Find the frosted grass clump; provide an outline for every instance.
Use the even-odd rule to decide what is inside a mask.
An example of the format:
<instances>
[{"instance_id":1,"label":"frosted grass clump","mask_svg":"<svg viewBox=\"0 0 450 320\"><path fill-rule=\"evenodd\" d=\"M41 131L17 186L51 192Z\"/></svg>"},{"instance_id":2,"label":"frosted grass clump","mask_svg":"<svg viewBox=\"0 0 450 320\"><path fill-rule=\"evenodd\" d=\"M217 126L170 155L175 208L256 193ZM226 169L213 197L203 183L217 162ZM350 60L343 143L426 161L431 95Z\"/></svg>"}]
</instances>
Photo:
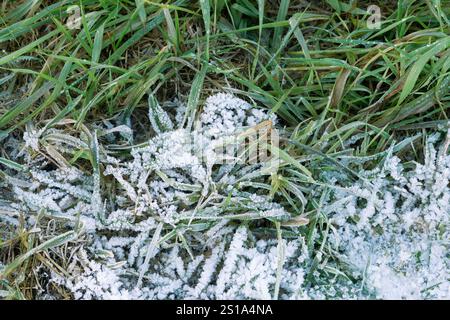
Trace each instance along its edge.
<instances>
[{"instance_id":1,"label":"frosted grass clump","mask_svg":"<svg viewBox=\"0 0 450 320\"><path fill-rule=\"evenodd\" d=\"M450 299L450 270L449 245L450 232L449 228L450 200L450 157L444 152L438 153L432 144L427 144L424 164L415 163L414 169L409 169L395 156L388 157L383 166L371 172L362 172L371 183L359 182L350 187L336 189L329 206L324 209L335 229L330 238L330 243L339 251L339 259L348 266L352 276L361 279L361 285L366 295L383 299Z\"/></svg>"},{"instance_id":2,"label":"frosted grass clump","mask_svg":"<svg viewBox=\"0 0 450 320\"><path fill-rule=\"evenodd\" d=\"M5 169L1 182L0 223L17 228L25 217L26 227L36 227L43 214L54 230L53 220L58 220L58 227L66 229L82 227L80 242L67 244L76 254L70 254L66 276L52 270L50 282L65 288L76 299L269 299L439 298L449 298L449 265L450 159L445 146L438 152L435 148L436 136L431 137L426 147L424 164L403 162L391 154L375 170L358 172L363 179L344 187L346 172L324 175L327 185L332 187L328 198L320 199L323 223L330 231L325 241L313 233L306 245L300 228L283 226L280 233L290 239L273 239L273 222L291 221L291 215L276 198L270 196L270 185L262 172L262 164L247 164L236 161L217 165L213 148L228 135L234 135L239 128L272 118L266 113L257 111L244 101L227 94L220 94L209 98L195 130L175 129L168 114L154 101L152 113L155 137L131 150L129 157L121 158L98 144L99 170L92 176L59 161L56 169L43 157L51 141L55 151L65 155L68 149L77 147L83 150L90 150L89 132L81 133L79 139L53 128L39 134L32 128L26 132L24 150L11 152L11 158L18 162L26 162L25 170ZM322 189L317 188L309 194L305 187L305 209ZM12 139L7 146L8 150L19 143ZM51 292L42 292L41 298L51 298ZM110 142L116 137L109 134L102 137ZM180 106L176 118L182 122ZM115 128L109 128L102 134L114 132ZM95 133L90 139L97 142Z\"/></svg>"},{"instance_id":3,"label":"frosted grass clump","mask_svg":"<svg viewBox=\"0 0 450 320\"><path fill-rule=\"evenodd\" d=\"M263 194L257 195L251 192L245 192L234 182L239 176L232 176L228 174L236 165L228 165L213 169L216 155L213 150L216 141L197 131L190 132L184 129L178 129L161 133L150 140L145 146L133 149L131 153L133 160L122 162L108 157L104 176L113 176L118 185L116 196L116 205L110 208L100 229L123 232L128 231L137 232L133 240L121 249L121 254L125 253L129 267L133 266L137 269L142 268L149 237L154 231L159 222L180 230L180 226L207 223L211 229L225 219L241 219L241 215L259 219L287 219L289 215L282 206L270 200L268 196ZM187 228L183 236L190 240L198 241L200 239L211 242L211 237L206 234L188 231L192 228ZM235 196L230 200L226 200L231 193ZM260 201L253 201L257 196ZM228 202L227 206L223 206L224 202ZM155 254L160 254L158 248Z\"/></svg>"},{"instance_id":4,"label":"frosted grass clump","mask_svg":"<svg viewBox=\"0 0 450 320\"><path fill-rule=\"evenodd\" d=\"M85 266L82 274L72 279L65 279L58 276L54 275L53 280L64 286L73 293L75 299L89 300L93 299L102 300L124 300L135 299L139 297L135 292L125 289L122 281L120 277L121 272L114 270L103 264L92 261L87 265Z\"/></svg>"},{"instance_id":5,"label":"frosted grass clump","mask_svg":"<svg viewBox=\"0 0 450 320\"><path fill-rule=\"evenodd\" d=\"M276 240L255 240L246 227L240 227L236 229L229 229L222 239L207 247L205 251L191 258L178 246L160 253L157 258L152 259L149 272L145 275L146 285L142 288L133 287L133 281L127 281L122 270L113 269L95 262L90 262L79 276L65 281L61 279L56 280L74 293L75 298L80 299L232 299L272 299L277 281L278 265L281 258L281 274L279 287L282 298L308 298L304 286L304 281L307 253L305 244L301 238L291 241L283 240L282 244L284 255L280 254L279 245Z\"/></svg>"},{"instance_id":6,"label":"frosted grass clump","mask_svg":"<svg viewBox=\"0 0 450 320\"><path fill-rule=\"evenodd\" d=\"M72 275L65 283L54 274L55 282L62 284L79 299L107 299L116 297L153 298L193 296L213 296L220 295L205 289L217 273L202 272L199 285L189 289L185 288L188 278L196 279L195 263L200 264L204 251L210 249L217 253L217 259L222 261L227 242L217 245L218 240L229 236L234 227L227 225L233 220L238 222L242 219L264 219L287 220L290 215L281 205L272 201L265 189L258 189L257 183L252 187L242 187L236 182L240 179L249 183L260 178L242 179L247 173L258 168L260 164L249 167L236 163L213 167L215 154L213 150L217 141L203 132L183 129L171 130L171 126L163 125L161 119L169 119L162 108L153 101L152 125L158 125L157 135L144 145L131 149L131 160L123 160L101 152L97 157L104 170L92 176L87 176L77 169L65 167L61 161L58 169L48 169L48 161L35 153L44 149L47 142L52 141L54 150L63 154L73 147L88 148L97 139L94 134L90 139L86 133L75 139L60 130L51 129L40 137L30 130L25 133L26 142L22 153L15 158L18 162L23 155L32 169L19 173L16 177L8 176L6 182L11 187L13 201L7 206L16 216L16 225L20 214L25 214L31 226L37 213L44 212L46 216L67 219L67 227L77 225L79 219L90 240L85 247L88 256L71 262L78 266L72 270ZM189 273L180 276L170 287L163 275L173 260L175 251L167 250L174 245ZM264 286L261 279L247 296L267 296L275 278L269 276ZM114 256L113 262L99 261L95 252L107 250ZM264 253L243 250L251 260L263 261ZM237 110L244 101L224 95ZM150 250L153 240L165 235L167 239ZM147 268L160 265L154 276ZM182 290L175 290L176 283L183 284ZM231 295L243 294L236 287ZM172 251L170 260L163 264L168 253ZM179 249L180 238L187 244ZM98 128L99 132L112 132L113 128L105 130ZM225 295L228 289L224 287L219 294ZM117 268L113 270L108 267L112 262ZM113 199L108 190L114 189ZM274 263L267 261L266 269ZM228 273L235 266L227 266ZM207 265L212 265L214 261L204 258L209 261ZM192 263L188 262L191 257L196 257ZM221 137L229 132L221 131ZM108 134L107 141L114 137ZM107 283L115 283L111 288Z\"/></svg>"},{"instance_id":7,"label":"frosted grass clump","mask_svg":"<svg viewBox=\"0 0 450 320\"><path fill-rule=\"evenodd\" d=\"M249 103L230 94L226 93L219 93L209 97L206 101L204 108L200 118L200 122L205 134L210 137L217 137L235 134L239 130L245 127L254 126L265 120L271 120L275 123L276 119L275 114L269 114L261 109L253 108Z\"/></svg>"},{"instance_id":8,"label":"frosted grass clump","mask_svg":"<svg viewBox=\"0 0 450 320\"><path fill-rule=\"evenodd\" d=\"M249 235L245 227L241 227L235 233L227 251L223 253L223 267L217 274L215 285L197 298L232 299L270 299L274 298L278 266L281 264L279 289L283 298L297 298L307 297L303 288L307 255L307 250L302 238L292 241L283 241L279 244L274 240L258 240L252 248L247 246Z\"/></svg>"},{"instance_id":9,"label":"frosted grass clump","mask_svg":"<svg viewBox=\"0 0 450 320\"><path fill-rule=\"evenodd\" d=\"M93 188L92 179L73 167L67 167L49 171L39 168L34 168L15 176L6 176L5 182L10 186L10 191L13 195L13 199L4 203L3 210L10 212L11 217L15 220L9 220L11 223L17 220L21 214L26 213L25 217L34 221L34 214L44 211L46 215L58 218L66 219L70 221L75 221L81 214L81 222L84 222L84 227L91 231L95 230L95 222L91 206L91 200Z\"/></svg>"}]
</instances>

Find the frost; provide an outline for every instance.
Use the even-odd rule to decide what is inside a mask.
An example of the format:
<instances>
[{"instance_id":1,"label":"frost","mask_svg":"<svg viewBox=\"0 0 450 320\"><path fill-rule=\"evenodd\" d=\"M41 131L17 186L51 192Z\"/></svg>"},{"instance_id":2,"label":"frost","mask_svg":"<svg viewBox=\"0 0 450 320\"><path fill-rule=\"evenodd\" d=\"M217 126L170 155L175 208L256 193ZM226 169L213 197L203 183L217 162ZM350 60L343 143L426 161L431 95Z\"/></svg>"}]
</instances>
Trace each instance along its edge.
<instances>
[{"instance_id":1,"label":"frost","mask_svg":"<svg viewBox=\"0 0 450 320\"><path fill-rule=\"evenodd\" d=\"M397 157L393 156L385 161L384 170L379 172L371 181L370 185L359 183L349 188L336 190L334 199L342 199L325 208L335 225L337 232L332 237L331 242L341 254L341 260L348 264L354 276L362 278L366 292L376 298L389 299L419 299L423 298L444 299L450 298L450 262L448 254L449 250L450 174L450 156L439 157L432 144L428 144L424 164L415 163L415 169L407 171Z\"/></svg>"},{"instance_id":2,"label":"frost","mask_svg":"<svg viewBox=\"0 0 450 320\"><path fill-rule=\"evenodd\" d=\"M201 115L201 126L207 136L214 137L216 138L225 135L235 134L237 130L247 126L253 126L265 120L271 120L275 123L275 115L270 116L262 110L253 108L250 104L230 94L224 93L220 93L209 97L206 101L204 109Z\"/></svg>"},{"instance_id":3,"label":"frost","mask_svg":"<svg viewBox=\"0 0 450 320\"><path fill-rule=\"evenodd\" d=\"M75 138L58 129L40 131L30 126L24 134L25 148L20 152L15 149L21 142L12 137L4 143L13 161L25 162L26 170L18 172L6 168L0 184L0 222L14 229L24 224L31 229L44 216L50 227L57 223L64 229L79 228L83 237L73 250L77 252L68 259L69 275L52 272L50 281L68 291L77 299L272 299L276 297L283 299L450 299L449 223L450 201L450 157L445 147L438 152L439 135L430 136L426 146L424 163L405 162L388 151L384 160L372 170L357 172L363 179L351 183L345 172L328 172L319 176L327 183L305 191L304 208L311 208L313 203L321 203L320 217L314 227L288 227L282 223L292 219L289 205L270 194L270 183L261 173L262 164L250 164L237 161L218 163L214 148L244 128L269 120L275 123L275 117L229 94L221 93L208 98L193 130L180 128L186 107L180 101L174 101L176 116L155 103L149 113L156 135L123 155L98 148L99 170L92 174L82 168L60 165L56 167L43 156L45 144L52 140L55 151L65 155L71 150L89 150L91 142L86 132ZM107 123L107 129L98 126L99 138L115 142L114 127ZM276 238L275 222L281 223L281 239ZM40 298L51 298L51 292L42 292ZM317 232L326 227L326 237Z\"/></svg>"},{"instance_id":4,"label":"frost","mask_svg":"<svg viewBox=\"0 0 450 320\"><path fill-rule=\"evenodd\" d=\"M39 135L37 131L35 130L31 130L29 131L25 131L23 137L23 139L25 143L25 147L28 147L35 151L38 151L39 149Z\"/></svg>"},{"instance_id":5,"label":"frost","mask_svg":"<svg viewBox=\"0 0 450 320\"><path fill-rule=\"evenodd\" d=\"M146 285L143 289L133 288L133 282L127 281L125 277L121 277L121 271L111 269L104 265L94 262L90 262L79 276L67 281L60 278L60 282L73 292L76 299L254 299L272 299L276 278L278 253L276 241L260 240L256 242L252 242L245 227L240 227L234 232L229 232L227 236L211 248L210 254L200 254L192 259L182 254L179 248L175 247L171 250L160 253L157 259L153 259L149 273L145 275ZM302 291L305 272L305 264L302 257L306 255L306 247L300 238L299 240L285 242L286 250L286 261L280 286L283 298L293 298L306 297L306 293Z\"/></svg>"}]
</instances>

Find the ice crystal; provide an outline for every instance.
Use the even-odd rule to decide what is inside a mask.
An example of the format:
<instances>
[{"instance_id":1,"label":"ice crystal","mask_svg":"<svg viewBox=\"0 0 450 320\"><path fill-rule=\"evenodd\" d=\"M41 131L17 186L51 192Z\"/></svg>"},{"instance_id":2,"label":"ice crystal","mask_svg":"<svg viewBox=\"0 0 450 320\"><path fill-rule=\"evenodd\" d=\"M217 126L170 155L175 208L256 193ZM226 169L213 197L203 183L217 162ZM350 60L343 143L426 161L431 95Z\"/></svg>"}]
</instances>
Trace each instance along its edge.
<instances>
[{"instance_id":1,"label":"ice crystal","mask_svg":"<svg viewBox=\"0 0 450 320\"><path fill-rule=\"evenodd\" d=\"M80 275L65 282L65 286L74 293L75 298L86 299L202 299L272 299L274 290L279 256L277 243L273 240L252 242L245 227L241 227L234 231L229 232L223 240L215 243L208 254L200 254L192 259L183 254L178 247L160 253L158 257L152 260L151 268L145 277L147 285L142 289L133 287L133 283L120 276L121 271L115 270L94 262L89 263ZM283 298L295 298L306 297L306 292L301 288L304 281L306 248L301 238L294 241L283 242L286 252L280 287Z\"/></svg>"},{"instance_id":2,"label":"ice crystal","mask_svg":"<svg viewBox=\"0 0 450 320\"><path fill-rule=\"evenodd\" d=\"M414 170L407 170L396 156L392 156L386 160L382 169L371 180L370 184L358 183L351 187L337 190L334 195L335 199L340 199L325 209L337 231L330 239L340 252L342 261L348 264L354 276L359 277L364 281L365 290L374 297L388 299L412 299L427 298L448 299L450 295L450 285L448 280L450 276L449 244L450 180L450 156L439 156L433 145L428 144L424 164L415 163Z\"/></svg>"},{"instance_id":3,"label":"ice crystal","mask_svg":"<svg viewBox=\"0 0 450 320\"><path fill-rule=\"evenodd\" d=\"M250 104L245 101L226 93L220 93L209 97L206 101L204 109L201 115L201 125L206 135L213 137L220 137L220 136L233 134L244 127L253 126L265 120L270 120L275 121L275 117L260 109L253 108Z\"/></svg>"}]
</instances>

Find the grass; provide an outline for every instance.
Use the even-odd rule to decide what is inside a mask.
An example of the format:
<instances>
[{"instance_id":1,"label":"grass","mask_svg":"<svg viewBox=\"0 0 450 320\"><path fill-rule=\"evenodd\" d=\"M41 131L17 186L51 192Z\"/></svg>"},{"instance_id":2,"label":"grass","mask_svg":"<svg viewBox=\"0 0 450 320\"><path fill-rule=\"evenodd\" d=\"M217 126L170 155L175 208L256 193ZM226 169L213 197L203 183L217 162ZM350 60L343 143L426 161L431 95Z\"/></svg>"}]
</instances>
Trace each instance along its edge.
<instances>
[{"instance_id":1,"label":"grass","mask_svg":"<svg viewBox=\"0 0 450 320\"><path fill-rule=\"evenodd\" d=\"M69 164L96 175L100 170L96 157L99 146L112 155L123 154L132 146L143 142L152 135L147 118L148 95L161 102L177 98L187 103L184 127L192 127L206 97L215 92L228 91L277 114L280 119L284 138L281 145L286 163L268 182L272 194L281 198L295 212L301 212L299 204L319 182L318 175L330 167L338 167L355 175L358 168L341 164L343 158L373 159L372 164L385 154L393 142L408 137L417 137L395 145L396 152L421 155L420 134L448 124L450 101L450 0L403 1L279 1L215 0L185 1L76 0L56 1L34 0L11 1L3 0L0 4L0 141L12 136L21 137L26 126L31 124L40 130L40 142L47 147L39 152L56 165ZM33 298L39 280L33 273L33 267L53 255L60 260L50 264L51 269L64 263L65 249L72 233L55 234L48 239L35 239L31 230L4 230L0 228L0 258L7 266L0 279L9 298ZM93 134L98 125L106 121L131 127L135 132L146 132L120 145L111 144L100 134ZM382 21L381 29L369 29L367 8L372 3L381 7ZM0 145L0 174L5 174L6 169L22 170L22 165L9 159L7 151ZM317 232L325 234L327 217L317 214L305 232L311 236ZM70 29L67 25L73 4L80 10L80 29ZM57 140L69 142L73 147L63 155L51 146ZM356 146L351 149L343 143L355 135L362 136ZM316 204L304 200L304 212L319 212ZM62 126L66 135L55 136L50 129ZM322 246L312 240L311 246Z\"/></svg>"}]
</instances>

